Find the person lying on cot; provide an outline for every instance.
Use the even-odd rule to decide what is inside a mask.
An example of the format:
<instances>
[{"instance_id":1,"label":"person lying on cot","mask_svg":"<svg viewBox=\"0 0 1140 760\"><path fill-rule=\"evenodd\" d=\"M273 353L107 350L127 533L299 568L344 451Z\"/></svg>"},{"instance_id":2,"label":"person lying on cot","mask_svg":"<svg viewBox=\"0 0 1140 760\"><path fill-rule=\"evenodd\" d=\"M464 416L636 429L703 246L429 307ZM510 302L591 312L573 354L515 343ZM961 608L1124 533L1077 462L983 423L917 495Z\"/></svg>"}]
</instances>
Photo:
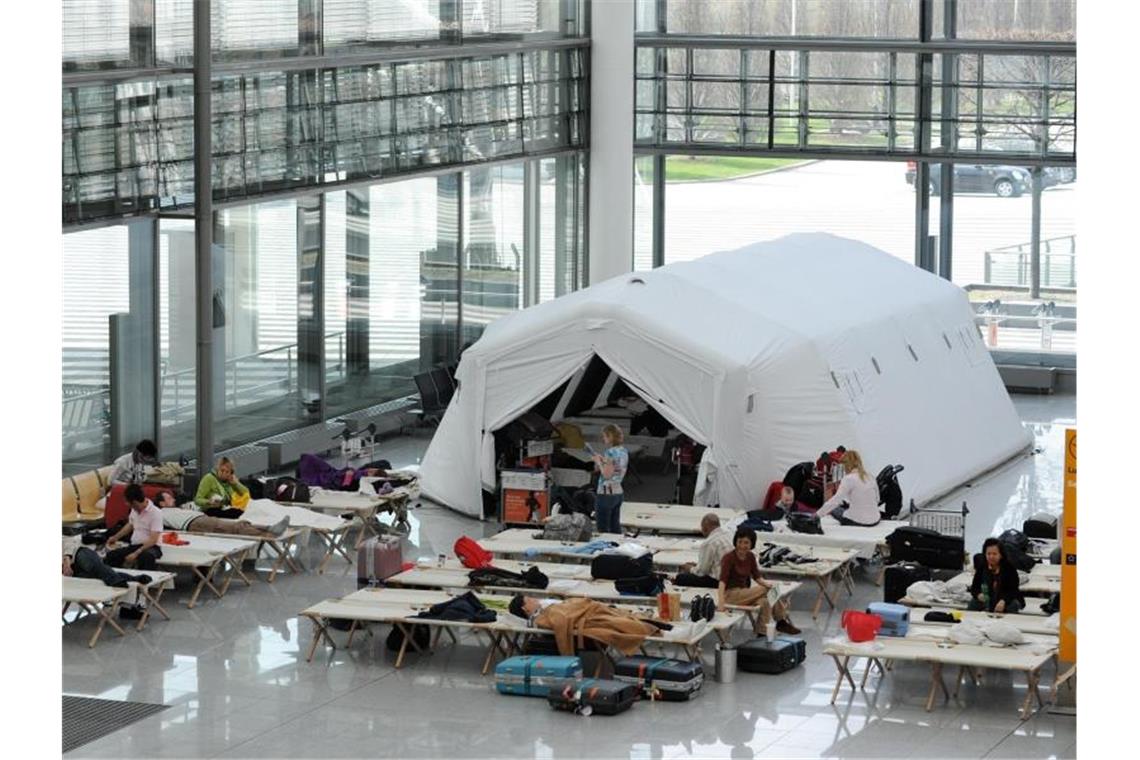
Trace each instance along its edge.
<instances>
[{"instance_id":1,"label":"person lying on cot","mask_svg":"<svg viewBox=\"0 0 1140 760\"><path fill-rule=\"evenodd\" d=\"M193 502L208 515L212 517L228 519L237 519L241 517L250 499L249 490L237 479L232 461L226 457L220 457L217 462L215 469L203 477L199 485Z\"/></svg>"},{"instance_id":2,"label":"person lying on cot","mask_svg":"<svg viewBox=\"0 0 1140 760\"><path fill-rule=\"evenodd\" d=\"M767 597L772 585L762 579L754 549L757 538L755 531L750 528L742 527L737 529L733 539L734 549L722 558L717 593L717 610L724 610L727 604L742 606L758 606L759 611L756 617L755 630L757 634L763 634L770 617L777 619L776 630L782 633L795 635L801 632L789 619L787 601L781 600L772 605ZM750 585L752 580L757 581L755 586Z\"/></svg>"},{"instance_id":3,"label":"person lying on cot","mask_svg":"<svg viewBox=\"0 0 1140 760\"><path fill-rule=\"evenodd\" d=\"M319 487L327 490L350 491L359 491L361 477L387 477L391 466L387 459L369 463L360 468L336 468L320 457L310 454L302 454L296 470L298 479L311 487ZM393 487L400 484L394 482Z\"/></svg>"},{"instance_id":4,"label":"person lying on cot","mask_svg":"<svg viewBox=\"0 0 1140 760\"><path fill-rule=\"evenodd\" d=\"M975 570L970 589L971 599L967 609L971 610L1013 614L1021 611L1025 604L1019 588L1019 579L1017 571L1006 558L1002 544L998 539L990 537L984 541L982 556L975 556L974 563Z\"/></svg>"},{"instance_id":5,"label":"person lying on cot","mask_svg":"<svg viewBox=\"0 0 1140 760\"><path fill-rule=\"evenodd\" d=\"M661 630L672 630L672 625L640 619L631 613L590 599L580 598L561 600L541 599L520 594L513 597L508 607L509 613L527 621L528 625L553 631L560 655L575 655L576 643L584 639L591 639L613 647L627 655L637 652L647 637L658 635Z\"/></svg>"},{"instance_id":6,"label":"person lying on cot","mask_svg":"<svg viewBox=\"0 0 1140 760\"><path fill-rule=\"evenodd\" d=\"M144 575L132 576L119 572L106 564L101 556L94 550L82 544L79 536L64 536L62 540L62 575L68 577L100 579L107 586L126 588L129 582L135 580L143 584L151 582L150 576Z\"/></svg>"},{"instance_id":7,"label":"person lying on cot","mask_svg":"<svg viewBox=\"0 0 1140 760\"><path fill-rule=\"evenodd\" d=\"M239 535L256 538L276 538L283 534L290 524L290 519L287 515L272 525L262 528L242 520L213 517L195 509L180 507L172 491L164 490L157 495L156 502L161 512L164 528L168 530Z\"/></svg>"},{"instance_id":8,"label":"person lying on cot","mask_svg":"<svg viewBox=\"0 0 1140 760\"><path fill-rule=\"evenodd\" d=\"M697 563L686 563L680 566L680 570L673 579L674 585L709 588L716 588L722 558L733 550L733 535L728 529L721 526L719 516L710 512L701 518L700 530L705 539L700 545Z\"/></svg>"}]
</instances>

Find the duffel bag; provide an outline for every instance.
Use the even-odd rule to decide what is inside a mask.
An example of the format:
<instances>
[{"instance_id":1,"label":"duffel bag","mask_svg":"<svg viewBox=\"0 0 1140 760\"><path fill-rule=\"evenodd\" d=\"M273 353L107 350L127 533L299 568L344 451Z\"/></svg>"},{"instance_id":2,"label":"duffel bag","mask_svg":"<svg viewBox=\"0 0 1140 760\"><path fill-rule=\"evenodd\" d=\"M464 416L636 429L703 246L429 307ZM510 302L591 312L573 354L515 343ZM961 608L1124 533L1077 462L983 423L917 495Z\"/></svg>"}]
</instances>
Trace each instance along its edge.
<instances>
[{"instance_id":1,"label":"duffel bag","mask_svg":"<svg viewBox=\"0 0 1140 760\"><path fill-rule=\"evenodd\" d=\"M591 574L594 579L611 580L631 579L651 575L653 570L652 554L647 553L635 559L624 554L612 553L608 554L604 553L596 556L591 563Z\"/></svg>"}]
</instances>

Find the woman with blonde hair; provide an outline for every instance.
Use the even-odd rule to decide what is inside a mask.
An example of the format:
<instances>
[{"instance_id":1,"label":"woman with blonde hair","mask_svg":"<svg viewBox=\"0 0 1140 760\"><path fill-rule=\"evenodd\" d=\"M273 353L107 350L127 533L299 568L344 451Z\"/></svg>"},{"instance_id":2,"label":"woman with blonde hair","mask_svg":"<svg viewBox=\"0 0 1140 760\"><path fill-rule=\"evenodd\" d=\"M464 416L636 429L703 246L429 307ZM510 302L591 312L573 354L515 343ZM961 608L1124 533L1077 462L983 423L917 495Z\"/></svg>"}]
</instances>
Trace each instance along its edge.
<instances>
[{"instance_id":1,"label":"woman with blonde hair","mask_svg":"<svg viewBox=\"0 0 1140 760\"><path fill-rule=\"evenodd\" d=\"M193 502L208 516L225 519L240 519L250 499L249 490L237 479L232 461L225 457L220 457L213 471L206 474L200 482Z\"/></svg>"},{"instance_id":2,"label":"woman with blonde hair","mask_svg":"<svg viewBox=\"0 0 1140 760\"><path fill-rule=\"evenodd\" d=\"M596 530L601 533L621 533L620 510L623 499L622 481L628 467L629 457L627 450L621 445L624 439L623 431L615 425L609 424L602 429L602 436L606 449L600 454L590 449L596 469L599 473L595 511Z\"/></svg>"},{"instance_id":3,"label":"woman with blonde hair","mask_svg":"<svg viewBox=\"0 0 1140 760\"><path fill-rule=\"evenodd\" d=\"M841 463L846 471L835 494L821 506L817 513L820 518L831 513L841 524L870 527L877 524L881 517L878 507L880 499L876 479L865 470L861 457L857 451L848 449L842 456Z\"/></svg>"}]
</instances>

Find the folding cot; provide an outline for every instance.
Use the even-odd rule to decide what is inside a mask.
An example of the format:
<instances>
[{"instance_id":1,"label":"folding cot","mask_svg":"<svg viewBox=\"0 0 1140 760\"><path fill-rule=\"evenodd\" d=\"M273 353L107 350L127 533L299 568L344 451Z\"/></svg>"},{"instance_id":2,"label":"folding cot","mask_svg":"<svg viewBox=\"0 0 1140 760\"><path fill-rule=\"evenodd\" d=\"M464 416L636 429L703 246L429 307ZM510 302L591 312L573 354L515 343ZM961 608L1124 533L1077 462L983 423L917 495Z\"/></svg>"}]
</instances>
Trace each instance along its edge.
<instances>
[{"instance_id":1,"label":"folding cot","mask_svg":"<svg viewBox=\"0 0 1140 760\"><path fill-rule=\"evenodd\" d=\"M1017 648L956 644L933 637L924 637L921 630L918 635L901 638L881 637L867 642L853 643L842 637L824 642L823 653L832 657L839 671L831 699L833 705L845 678L854 692L856 688L849 665L851 659L866 658L867 664L862 683L875 665L884 676L886 672L885 662L915 662L928 663L931 668L931 683L925 706L927 711L932 710L936 695L940 688L948 701L951 695L942 679L942 670L945 665L958 666L957 684L953 697L957 697L963 676L975 668L988 668L1026 673L1028 688L1020 713L1023 720L1029 717L1031 702L1035 698L1039 705L1045 705L1039 691L1040 669L1056 657L1056 649L1039 643Z\"/></svg>"},{"instance_id":2,"label":"folding cot","mask_svg":"<svg viewBox=\"0 0 1140 760\"><path fill-rule=\"evenodd\" d=\"M179 533L179 538L188 542L187 545L176 545L162 544L162 557L157 560L158 566L191 570L198 582L187 604L190 609L195 606L203 589L208 588L219 598L226 594L235 574L247 585L252 585L249 579L241 570L241 563L258 547L258 539L247 539L187 533ZM211 579L221 570L220 585Z\"/></svg>"},{"instance_id":3,"label":"folding cot","mask_svg":"<svg viewBox=\"0 0 1140 760\"><path fill-rule=\"evenodd\" d=\"M404 642L396 656L395 667L400 668L409 646L418 652L426 652L413 639L411 626L424 625L435 630L427 651L434 650L442 633L446 632L453 642L458 643L455 632L471 631L477 636L486 635L489 641L481 673L487 673L497 653L505 657L522 650L530 638L537 636L553 636L553 632L545 629L529 627L526 621L499 610L497 621L488 623L416 618L418 613L452 597L448 592L417 589L386 589L366 588L340 599L326 600L303 610L299 615L310 618L314 625L314 638L306 658L310 662L318 645L323 638L334 651L338 647L327 629L332 618L351 621L347 646L351 645L356 630L369 624L390 624L404 633ZM691 661L699 660L701 643L708 634L725 632L744 620L746 616L733 612L718 612L712 621L687 637L650 636L646 643L676 647ZM652 617L656 610L632 605L619 605L624 609ZM510 597L479 594L481 601L497 600L505 603Z\"/></svg>"},{"instance_id":4,"label":"folding cot","mask_svg":"<svg viewBox=\"0 0 1140 760\"><path fill-rule=\"evenodd\" d=\"M656 596L624 595L618 592L613 581L592 579L588 566L580 565L517 562L497 559L494 567L520 573L533 566L548 576L551 585L544 589L523 589L506 586L471 586L468 575L471 571L455 560L448 560L441 568L432 561L397 574L386 581L389 586L453 589L474 589L497 593L514 593L571 598L580 597L608 602L625 603L655 603ZM666 581L666 591L680 592L682 605L689 606L695 596L711 593L711 589L674 586ZM776 582L781 600L785 599L803 584L797 582ZM744 612L753 624L759 611L759 606L727 605L731 609Z\"/></svg>"},{"instance_id":5,"label":"folding cot","mask_svg":"<svg viewBox=\"0 0 1140 760\"><path fill-rule=\"evenodd\" d=\"M812 612L812 618L817 619L823 600L826 600L833 610L836 606L836 599L832 589L833 585L840 584L851 594L854 590L854 583L851 574L851 564L857 555L857 550L829 547L794 546L787 546L801 556L815 557L815 561L799 564L784 562L771 567L761 567L762 574L767 574L815 580L818 589ZM656 552L654 556L654 565L668 569L678 569L682 564L697 563L698 551L694 549L669 549Z\"/></svg>"},{"instance_id":6,"label":"folding cot","mask_svg":"<svg viewBox=\"0 0 1140 760\"><path fill-rule=\"evenodd\" d=\"M277 573L287 566L292 573L297 574L302 572L302 568L292 555L299 539L309 530L305 527L291 527L278 536L252 537L241 537L258 543L254 556L259 558L265 549L269 548L271 552L270 557L273 562L265 580L270 583L274 582ZM235 534L216 533L193 531L177 531L178 536L184 539L194 536L225 538L234 538ZM261 527L261 523L250 523Z\"/></svg>"},{"instance_id":7,"label":"folding cot","mask_svg":"<svg viewBox=\"0 0 1140 760\"><path fill-rule=\"evenodd\" d=\"M94 615L100 619L88 643L89 648L95 646L104 628L108 624L121 635L125 635L125 631L120 627L114 618L124 597L130 593L131 589L107 586L99 579L64 577L62 597L63 605L61 616L65 616L69 608L74 604L82 611L73 622ZM66 616L63 623L67 624Z\"/></svg>"},{"instance_id":8,"label":"folding cot","mask_svg":"<svg viewBox=\"0 0 1140 760\"><path fill-rule=\"evenodd\" d=\"M494 536L478 539L479 543L488 551L497 556L506 557L521 557L529 559L540 557L580 563L590 561L599 552L585 553L573 551L584 546L585 542L562 541L534 538L533 536L541 531L531 528L516 528L504 530ZM653 552L676 546L677 539L665 537L645 536L634 538L613 534L596 534L592 540L605 540L618 543L629 542L637 542Z\"/></svg>"},{"instance_id":9,"label":"folding cot","mask_svg":"<svg viewBox=\"0 0 1140 760\"><path fill-rule=\"evenodd\" d=\"M705 515L712 513L719 517L722 525L744 518L744 512L730 509L684 505L635 502L622 502L622 527L657 534L665 533L678 534L701 535L700 524Z\"/></svg>"},{"instance_id":10,"label":"folding cot","mask_svg":"<svg viewBox=\"0 0 1140 760\"><path fill-rule=\"evenodd\" d=\"M274 524L283 517L289 517L290 526L282 536L276 539L263 539L258 554L266 544L277 554L275 563L268 579L270 583L283 562L295 573L301 571L291 554L297 535L304 533L318 538L325 550L318 565L318 572L323 572L331 558L338 553L351 565L354 560L346 548L351 534L359 525L353 520L347 520L312 509L305 505L280 503L263 499L251 501L245 512L243 520L262 527Z\"/></svg>"},{"instance_id":11,"label":"folding cot","mask_svg":"<svg viewBox=\"0 0 1140 760\"><path fill-rule=\"evenodd\" d=\"M1061 567L1057 565L1037 564L1030 570L1028 581L1020 584L1019 588L1022 593L1033 596L1048 596L1061 591ZM962 583L968 585L973 581L973 570L961 572L962 573L952 579L949 583Z\"/></svg>"},{"instance_id":12,"label":"folding cot","mask_svg":"<svg viewBox=\"0 0 1140 760\"><path fill-rule=\"evenodd\" d=\"M834 582L840 582L852 593L851 562L858 554L857 550L814 546L794 543L789 539L772 539L802 555L816 557L815 562L801 564L783 563L771 568L762 568L762 572L815 580L819 589L813 608L812 619L817 618L824 598L833 609L837 603L831 589ZM510 529L490 537L479 540L480 545L493 555L500 557L520 557L531 560L541 557L580 563L591 561L601 550L589 554L573 551L586 543L537 539L531 537L535 531L526 529ZM654 553L654 565L662 569L677 570L681 565L698 562L699 540L656 536L623 537L610 534L597 534L594 540L633 541L641 544ZM772 534L762 534L761 541L767 540Z\"/></svg>"},{"instance_id":13,"label":"folding cot","mask_svg":"<svg viewBox=\"0 0 1140 760\"><path fill-rule=\"evenodd\" d=\"M940 602L935 605L928 605L905 595L897 601L901 604L921 609L929 607L951 610L966 611L968 603L964 602L957 604ZM1026 599L1026 604L1019 614L1042 617L1047 615L1041 608L1048 602L1046 598L1030 597Z\"/></svg>"},{"instance_id":14,"label":"folding cot","mask_svg":"<svg viewBox=\"0 0 1140 760\"><path fill-rule=\"evenodd\" d=\"M1023 633L1055 636L1059 635L1059 613L1048 616L1037 614L1005 614L980 611L959 610L945 607L934 607L932 608L919 608L922 612L917 617L912 615L912 625L919 623L926 626L935 625L942 625L948 627L953 623L943 623L939 624L925 621L921 619L928 611L938 611L948 613L957 613L964 622L982 623L996 620L1000 620L1015 627Z\"/></svg>"},{"instance_id":15,"label":"folding cot","mask_svg":"<svg viewBox=\"0 0 1140 760\"><path fill-rule=\"evenodd\" d=\"M348 513L354 514L354 526L359 530L354 548L358 547L367 537L380 535L383 531L376 518L381 511L393 513L395 526L406 531L409 527L407 517L409 503L419 497L418 482L407 486L397 488L385 495L376 495L361 491L354 492L334 491L317 488L311 489L310 502L298 505L317 512ZM367 487L368 478L361 478L361 488ZM342 548L348 544L344 541Z\"/></svg>"}]
</instances>

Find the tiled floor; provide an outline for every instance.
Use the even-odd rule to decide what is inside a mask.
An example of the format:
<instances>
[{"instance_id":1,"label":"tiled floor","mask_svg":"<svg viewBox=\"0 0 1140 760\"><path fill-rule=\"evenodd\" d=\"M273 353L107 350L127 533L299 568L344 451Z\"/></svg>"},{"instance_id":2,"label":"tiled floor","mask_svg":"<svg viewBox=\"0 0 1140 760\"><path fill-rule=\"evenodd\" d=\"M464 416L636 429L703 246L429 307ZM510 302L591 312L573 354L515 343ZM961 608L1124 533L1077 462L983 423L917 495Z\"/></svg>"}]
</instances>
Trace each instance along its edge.
<instances>
[{"instance_id":1,"label":"tiled floor","mask_svg":"<svg viewBox=\"0 0 1140 760\"><path fill-rule=\"evenodd\" d=\"M636 757L847 757L1062 758L1075 756L1076 720L1043 712L1022 723L1016 713L1026 687L1021 678L989 673L983 686L964 686L960 699L924 712L927 669L900 664L882 681L872 678L865 692L843 691L835 706L828 704L836 673L830 660L819 655L821 639L839 631L839 613L823 614L814 624L806 615L813 593L804 588L793 599L794 619L804 630L810 655L804 666L777 677L741 673L732 685L708 682L702 695L692 703L639 703L623 716L584 718L550 710L543 701L499 696L479 671L482 649L472 646L447 647L395 671L381 636L334 654L319 653L311 665L303 660L312 627L295 614L308 605L355 589L355 569L334 561L326 575L282 576L272 585L259 581L188 611L171 596L171 622L155 620L142 634L108 635L91 651L85 645L89 622L63 630L63 693L169 704L171 708L69 753L68 757ZM1014 397L1022 418L1034 431L1042 453L1010 464L947 502L968 500L971 510L967 533L971 544L1038 511L1060 512L1064 425L1075 423L1075 398L1059 397ZM413 529L405 551L407 558L448 550L458 535L493 533L496 526L471 520L427 502L412 513ZM428 432L388 442L381 453L398 465L415 463L426 446ZM882 594L861 571L854 597L843 606L859 608Z\"/></svg>"}]
</instances>

